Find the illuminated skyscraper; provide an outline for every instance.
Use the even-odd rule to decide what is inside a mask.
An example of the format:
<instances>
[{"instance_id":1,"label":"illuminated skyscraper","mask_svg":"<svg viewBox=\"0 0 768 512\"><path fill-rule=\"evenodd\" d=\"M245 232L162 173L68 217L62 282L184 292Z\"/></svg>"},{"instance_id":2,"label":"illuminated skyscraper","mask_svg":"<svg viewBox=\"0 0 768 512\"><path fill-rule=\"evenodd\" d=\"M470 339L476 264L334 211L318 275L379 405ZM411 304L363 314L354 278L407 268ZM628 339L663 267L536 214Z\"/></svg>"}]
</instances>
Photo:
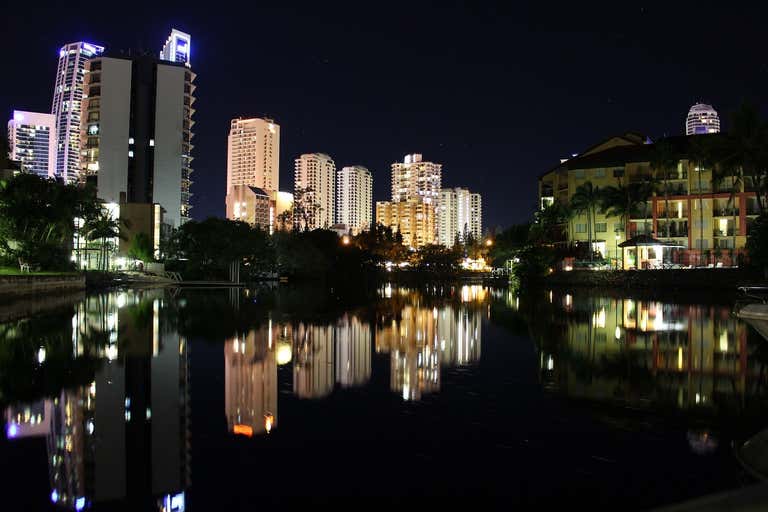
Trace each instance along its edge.
<instances>
[{"instance_id":1,"label":"illuminated skyscraper","mask_svg":"<svg viewBox=\"0 0 768 512\"><path fill-rule=\"evenodd\" d=\"M370 228L372 220L372 178L371 173L367 168L360 166L343 167L337 174L336 193L336 222L345 225L355 235Z\"/></svg>"},{"instance_id":2,"label":"illuminated skyscraper","mask_svg":"<svg viewBox=\"0 0 768 512\"><path fill-rule=\"evenodd\" d=\"M70 183L78 180L81 168L80 164L81 140L80 136L81 104L83 96L83 83L85 71L85 64L87 60L103 53L104 47L84 42L75 42L63 46L60 51L51 112L55 116L56 136L56 166L55 175Z\"/></svg>"},{"instance_id":3,"label":"illuminated skyscraper","mask_svg":"<svg viewBox=\"0 0 768 512\"><path fill-rule=\"evenodd\" d=\"M303 154L295 160L295 192L294 199L306 218L300 220L301 226L309 229L328 228L334 224L335 208L335 191L336 169L335 163L329 155L321 153L312 153L310 154Z\"/></svg>"},{"instance_id":4,"label":"illuminated skyscraper","mask_svg":"<svg viewBox=\"0 0 768 512\"><path fill-rule=\"evenodd\" d=\"M463 188L441 189L438 213L438 223L439 243L447 247L452 247L457 238L462 242L468 234L478 240L482 237L482 226L481 221L482 203L480 194L471 192Z\"/></svg>"},{"instance_id":5,"label":"illuminated skyscraper","mask_svg":"<svg viewBox=\"0 0 768 512\"><path fill-rule=\"evenodd\" d=\"M9 155L10 159L20 161L23 170L37 175L41 177L54 177L56 169L56 141L55 116L51 114L21 111L14 111L12 119L8 123Z\"/></svg>"},{"instance_id":6,"label":"illuminated skyscraper","mask_svg":"<svg viewBox=\"0 0 768 512\"><path fill-rule=\"evenodd\" d=\"M418 200L433 205L437 203L441 187L442 164L423 161L421 154L406 155L402 163L398 162L392 164L392 202L396 202L412 200Z\"/></svg>"},{"instance_id":7,"label":"illuminated skyscraper","mask_svg":"<svg viewBox=\"0 0 768 512\"><path fill-rule=\"evenodd\" d=\"M701 103L697 103L692 106L689 111L686 120L686 135L692 135L714 133L720 133L720 121L717 111L710 105Z\"/></svg>"},{"instance_id":8,"label":"illuminated skyscraper","mask_svg":"<svg viewBox=\"0 0 768 512\"><path fill-rule=\"evenodd\" d=\"M109 203L120 203L122 197L128 203L159 203L165 211L163 217L167 224L177 227L189 219L190 208L192 117L194 110L195 74L182 64L158 61L150 56L142 56L133 58L99 57L87 61L86 86L81 134L83 145L83 170L85 175L96 182L98 197Z\"/></svg>"},{"instance_id":9,"label":"illuminated skyscraper","mask_svg":"<svg viewBox=\"0 0 768 512\"><path fill-rule=\"evenodd\" d=\"M191 66L190 58L191 48L191 36L174 28L168 38L160 53L159 60L182 63L189 67Z\"/></svg>"}]
</instances>

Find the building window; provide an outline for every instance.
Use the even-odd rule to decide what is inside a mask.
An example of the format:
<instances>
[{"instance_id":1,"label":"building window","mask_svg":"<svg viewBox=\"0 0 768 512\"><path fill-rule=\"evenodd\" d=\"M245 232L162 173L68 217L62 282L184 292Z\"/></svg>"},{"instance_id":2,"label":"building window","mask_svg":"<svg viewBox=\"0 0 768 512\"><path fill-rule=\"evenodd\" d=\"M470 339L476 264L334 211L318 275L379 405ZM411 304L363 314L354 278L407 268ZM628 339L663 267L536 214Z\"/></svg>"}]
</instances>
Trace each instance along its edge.
<instances>
[{"instance_id":1,"label":"building window","mask_svg":"<svg viewBox=\"0 0 768 512\"><path fill-rule=\"evenodd\" d=\"M585 171L583 170L575 170L574 173L574 177L577 179L584 179L585 177Z\"/></svg>"},{"instance_id":2,"label":"building window","mask_svg":"<svg viewBox=\"0 0 768 512\"><path fill-rule=\"evenodd\" d=\"M576 233L586 233L587 229L585 228L587 227L586 224L582 223L577 223L576 226Z\"/></svg>"},{"instance_id":3,"label":"building window","mask_svg":"<svg viewBox=\"0 0 768 512\"><path fill-rule=\"evenodd\" d=\"M607 223L596 223L595 226L595 231L598 233L602 233L607 232Z\"/></svg>"},{"instance_id":4,"label":"building window","mask_svg":"<svg viewBox=\"0 0 768 512\"><path fill-rule=\"evenodd\" d=\"M619 178L624 176L624 169L622 168L618 168L620 169L614 169L613 172L613 177L615 178Z\"/></svg>"},{"instance_id":5,"label":"building window","mask_svg":"<svg viewBox=\"0 0 768 512\"><path fill-rule=\"evenodd\" d=\"M621 223L615 223L614 222L613 227L614 232L623 232L624 230L624 225Z\"/></svg>"},{"instance_id":6,"label":"building window","mask_svg":"<svg viewBox=\"0 0 768 512\"><path fill-rule=\"evenodd\" d=\"M594 173L594 177L597 178L603 178L606 176L605 169L596 169Z\"/></svg>"}]
</instances>

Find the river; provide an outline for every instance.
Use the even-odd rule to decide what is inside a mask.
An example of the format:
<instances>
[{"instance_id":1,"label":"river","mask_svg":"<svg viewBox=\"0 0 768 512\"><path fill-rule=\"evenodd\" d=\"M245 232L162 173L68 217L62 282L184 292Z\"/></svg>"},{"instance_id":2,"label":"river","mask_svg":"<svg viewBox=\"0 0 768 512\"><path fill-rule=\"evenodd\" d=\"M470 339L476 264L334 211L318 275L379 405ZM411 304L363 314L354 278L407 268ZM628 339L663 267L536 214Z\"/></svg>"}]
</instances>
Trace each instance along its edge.
<instances>
[{"instance_id":1,"label":"river","mask_svg":"<svg viewBox=\"0 0 768 512\"><path fill-rule=\"evenodd\" d=\"M58 305L32 317L0 323L0 400L5 435L0 439L1 489L6 505L22 509L251 510L258 504L298 498L323 499L339 496L419 499L448 496L473 500L499 498L507 505L544 506L583 504L598 510L643 510L754 483L734 457L732 447L768 426L768 351L762 337L732 315L733 302L718 298L629 296L608 292L543 290L527 293L475 285L434 285L410 289L387 283L365 293L282 285L246 290L143 289L96 294Z\"/></svg>"}]
</instances>

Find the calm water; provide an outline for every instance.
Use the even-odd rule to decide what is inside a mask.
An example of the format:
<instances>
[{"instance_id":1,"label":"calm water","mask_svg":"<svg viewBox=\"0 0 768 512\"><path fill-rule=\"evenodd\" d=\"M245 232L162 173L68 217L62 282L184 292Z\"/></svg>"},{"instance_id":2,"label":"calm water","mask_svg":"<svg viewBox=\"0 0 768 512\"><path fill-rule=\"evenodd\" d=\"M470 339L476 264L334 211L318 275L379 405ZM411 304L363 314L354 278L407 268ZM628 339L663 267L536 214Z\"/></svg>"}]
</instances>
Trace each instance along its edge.
<instances>
[{"instance_id":1,"label":"calm water","mask_svg":"<svg viewBox=\"0 0 768 512\"><path fill-rule=\"evenodd\" d=\"M150 290L109 293L66 304L31 318L0 323L0 396L5 434L0 441L2 508L13 505L22 510L67 509L191 510L252 510L267 500L344 496L503 498L508 505L586 504L593 509L643 509L752 483L732 456L732 444L768 427L767 343L730 313L734 305L554 291L519 296L512 290L460 285L411 289L387 285L366 296L281 286L240 292Z\"/></svg>"}]
</instances>

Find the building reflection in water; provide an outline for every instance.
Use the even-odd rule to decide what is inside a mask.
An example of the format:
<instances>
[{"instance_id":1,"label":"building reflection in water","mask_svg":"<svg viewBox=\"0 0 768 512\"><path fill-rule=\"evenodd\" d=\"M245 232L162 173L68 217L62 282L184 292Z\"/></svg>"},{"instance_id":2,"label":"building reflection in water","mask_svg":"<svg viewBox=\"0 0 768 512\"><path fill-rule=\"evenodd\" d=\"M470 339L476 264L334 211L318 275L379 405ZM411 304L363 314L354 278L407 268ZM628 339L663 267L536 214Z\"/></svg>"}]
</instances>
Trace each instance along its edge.
<instances>
[{"instance_id":1,"label":"building reflection in water","mask_svg":"<svg viewBox=\"0 0 768 512\"><path fill-rule=\"evenodd\" d=\"M484 287L472 285L446 290L449 297L454 293L459 301L440 301L430 306L423 301L418 292L400 289L394 294L391 285L387 285L381 294L386 298L399 297L405 299L405 304L391 315L381 315L376 333L376 353L390 353L390 388L407 400L420 400L422 396L440 391L441 369L477 363L480 359L481 345L481 306L488 296Z\"/></svg>"},{"instance_id":2,"label":"building reflection in water","mask_svg":"<svg viewBox=\"0 0 768 512\"><path fill-rule=\"evenodd\" d=\"M336 381L343 388L358 387L367 384L371 376L371 328L370 323L361 321L356 315L345 314L337 323L334 328L336 341L335 364Z\"/></svg>"},{"instance_id":3,"label":"building reflection in water","mask_svg":"<svg viewBox=\"0 0 768 512\"><path fill-rule=\"evenodd\" d=\"M248 333L225 340L224 347L225 377L225 412L229 430L233 433L250 437L254 435L268 433L277 426L277 396L278 392L277 371L277 363L278 345L273 337L273 326L271 318L265 326L251 330Z\"/></svg>"},{"instance_id":4,"label":"building reflection in water","mask_svg":"<svg viewBox=\"0 0 768 512\"><path fill-rule=\"evenodd\" d=\"M764 379L760 363L751 357L748 341L749 327L732 316L730 307L664 303L658 301L572 295L567 293L547 292L553 294L549 314L539 314L531 323L539 346L542 381L546 387L573 397L605 401L616 400L636 405L666 405L684 409L693 408L713 410L743 409L746 396L758 389L760 379Z\"/></svg>"},{"instance_id":5,"label":"building reflection in water","mask_svg":"<svg viewBox=\"0 0 768 512\"><path fill-rule=\"evenodd\" d=\"M163 293L158 291L137 292L107 294L88 298L77 306L71 325L73 357L81 356L91 345L85 341L99 340L98 356L104 359L91 384L61 391L58 396L32 404L9 407L6 411L8 437L46 436L52 502L66 509L82 510L97 504L130 500L136 506L178 511L184 510L185 490L189 483L189 415L187 343L163 313Z\"/></svg>"}]
</instances>

